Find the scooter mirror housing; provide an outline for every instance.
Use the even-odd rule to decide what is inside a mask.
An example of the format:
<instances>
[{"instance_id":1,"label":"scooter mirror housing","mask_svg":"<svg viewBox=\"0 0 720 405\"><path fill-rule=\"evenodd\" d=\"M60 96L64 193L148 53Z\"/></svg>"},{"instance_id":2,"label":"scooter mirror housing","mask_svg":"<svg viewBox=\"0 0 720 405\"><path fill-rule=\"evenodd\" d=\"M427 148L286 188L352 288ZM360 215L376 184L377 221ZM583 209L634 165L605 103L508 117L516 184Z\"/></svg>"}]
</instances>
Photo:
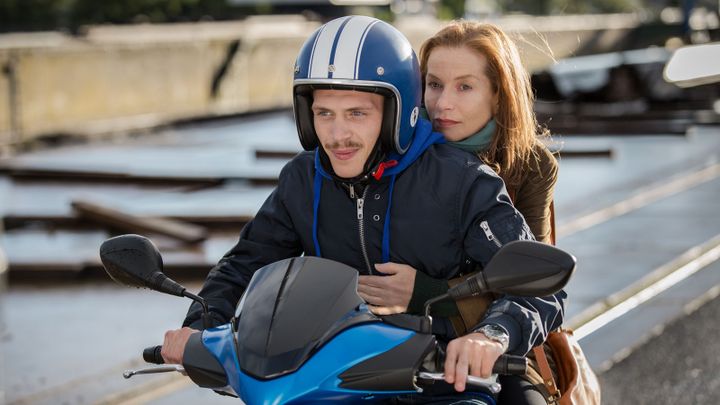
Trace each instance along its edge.
<instances>
[{"instance_id":1,"label":"scooter mirror housing","mask_svg":"<svg viewBox=\"0 0 720 405\"><path fill-rule=\"evenodd\" d=\"M127 234L108 239L100 246L100 257L106 271L113 280L123 285L146 288L178 296L184 296L185 288L167 277L163 272L163 265L162 258L158 250L150 240L142 236L133 234Z\"/></svg>"},{"instance_id":2,"label":"scooter mirror housing","mask_svg":"<svg viewBox=\"0 0 720 405\"><path fill-rule=\"evenodd\" d=\"M163 264L161 255L156 247L149 239L139 235L127 234L108 239L100 246L100 257L106 271L113 280L123 285L134 287L147 288L172 295L189 298L197 302L202 306L203 312L202 316L203 326L207 330L211 325L211 320L207 303L203 298L187 291L185 287L166 276L163 272Z\"/></svg>"},{"instance_id":3,"label":"scooter mirror housing","mask_svg":"<svg viewBox=\"0 0 720 405\"><path fill-rule=\"evenodd\" d=\"M715 60L717 61L720 56L720 43L711 43L707 44L689 45L680 48L675 51L665 66L663 76L666 82L671 83L683 88L687 88L707 84L720 82L720 66L716 63L706 63L706 61Z\"/></svg>"},{"instance_id":4,"label":"scooter mirror housing","mask_svg":"<svg viewBox=\"0 0 720 405\"><path fill-rule=\"evenodd\" d=\"M515 241L507 244L493 257L484 270L480 272L475 276L486 291L519 296L547 296L557 293L567 284L576 267L576 259L569 253L550 245L532 241Z\"/></svg>"}]
</instances>

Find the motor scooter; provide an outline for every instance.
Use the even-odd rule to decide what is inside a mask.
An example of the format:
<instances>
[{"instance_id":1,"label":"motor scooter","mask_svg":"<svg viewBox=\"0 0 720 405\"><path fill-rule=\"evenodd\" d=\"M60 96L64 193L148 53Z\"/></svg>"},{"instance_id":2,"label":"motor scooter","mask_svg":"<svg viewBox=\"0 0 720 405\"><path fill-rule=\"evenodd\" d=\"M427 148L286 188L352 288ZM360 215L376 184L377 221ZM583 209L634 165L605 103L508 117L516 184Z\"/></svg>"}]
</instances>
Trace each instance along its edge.
<instances>
[{"instance_id":1,"label":"motor scooter","mask_svg":"<svg viewBox=\"0 0 720 405\"><path fill-rule=\"evenodd\" d=\"M179 372L187 376L198 386L239 398L247 404L302 404L324 402L363 403L381 403L389 398L417 393L448 394L454 392L453 386L445 382L443 372L443 346L432 333L432 319L429 314L432 305L446 299L459 299L486 292L524 296L546 296L556 293L567 283L575 268L575 257L561 250L538 242L518 241L504 245L482 271L425 304L425 315L398 314L387 316L375 316L357 293L358 271L341 263L322 258L304 256L278 261L256 271L240 300L233 318L225 325L210 328L208 307L204 300L169 278L162 271L162 257L150 239L137 235L123 235L106 240L100 248L102 263L112 279L127 286L142 287L195 300L203 306L205 330L191 335L184 352L183 364L158 366L125 372L125 379L140 374ZM524 374L528 363L524 357L504 355L496 363L491 378L468 377L466 391L476 393L489 405L494 405L501 387L497 380L497 374ZM144 349L143 357L147 362L162 364L161 345Z\"/></svg>"}]
</instances>

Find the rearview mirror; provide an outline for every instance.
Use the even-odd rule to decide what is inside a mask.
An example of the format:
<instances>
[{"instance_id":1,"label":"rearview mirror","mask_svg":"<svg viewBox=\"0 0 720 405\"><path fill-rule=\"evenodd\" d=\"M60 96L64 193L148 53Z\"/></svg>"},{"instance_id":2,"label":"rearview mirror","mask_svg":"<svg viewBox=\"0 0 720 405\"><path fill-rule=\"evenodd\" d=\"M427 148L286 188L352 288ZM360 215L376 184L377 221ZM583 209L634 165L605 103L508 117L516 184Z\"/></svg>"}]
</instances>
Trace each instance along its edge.
<instances>
[{"instance_id":1,"label":"rearview mirror","mask_svg":"<svg viewBox=\"0 0 720 405\"><path fill-rule=\"evenodd\" d=\"M505 245L491 260L483 271L477 275L483 279L482 283L487 291L520 296L549 296L561 290L568 282L576 267L576 259L569 253L550 245L532 241L515 241Z\"/></svg>"},{"instance_id":2,"label":"rearview mirror","mask_svg":"<svg viewBox=\"0 0 720 405\"><path fill-rule=\"evenodd\" d=\"M698 86L711 83L715 83L720 81L720 66L716 63L708 62L713 60L717 61L720 56L720 43L707 43L709 44L690 45L679 48L675 51L666 65L663 72L664 79L668 82L684 88Z\"/></svg>"},{"instance_id":3,"label":"rearview mirror","mask_svg":"<svg viewBox=\"0 0 720 405\"><path fill-rule=\"evenodd\" d=\"M163 264L161 255L153 243L148 239L140 235L128 234L108 239L100 246L100 257L106 271L113 280L123 285L147 288L166 293L183 297L186 289L169 278L163 273Z\"/></svg>"},{"instance_id":4,"label":"rearview mirror","mask_svg":"<svg viewBox=\"0 0 720 405\"><path fill-rule=\"evenodd\" d=\"M533 241L513 241L503 246L493 257L484 269L461 283L449 289L447 294L431 299L425 303L425 313L429 315L429 306L448 297L458 299L483 293L490 292L521 296L549 296L559 291L567 284L575 269L576 259L568 253L551 245Z\"/></svg>"}]
</instances>

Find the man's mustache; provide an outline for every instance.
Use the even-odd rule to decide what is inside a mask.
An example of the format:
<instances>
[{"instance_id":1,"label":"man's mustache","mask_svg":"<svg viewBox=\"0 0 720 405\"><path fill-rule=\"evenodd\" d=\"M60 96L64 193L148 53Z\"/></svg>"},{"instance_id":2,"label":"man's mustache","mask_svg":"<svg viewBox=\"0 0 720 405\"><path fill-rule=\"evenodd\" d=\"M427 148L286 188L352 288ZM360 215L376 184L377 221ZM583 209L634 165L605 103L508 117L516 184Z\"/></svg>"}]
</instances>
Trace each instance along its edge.
<instances>
[{"instance_id":1,"label":"man's mustache","mask_svg":"<svg viewBox=\"0 0 720 405\"><path fill-rule=\"evenodd\" d=\"M324 148L329 151L331 150L343 148L361 148L362 144L347 140L349 141L328 143L324 144Z\"/></svg>"}]
</instances>

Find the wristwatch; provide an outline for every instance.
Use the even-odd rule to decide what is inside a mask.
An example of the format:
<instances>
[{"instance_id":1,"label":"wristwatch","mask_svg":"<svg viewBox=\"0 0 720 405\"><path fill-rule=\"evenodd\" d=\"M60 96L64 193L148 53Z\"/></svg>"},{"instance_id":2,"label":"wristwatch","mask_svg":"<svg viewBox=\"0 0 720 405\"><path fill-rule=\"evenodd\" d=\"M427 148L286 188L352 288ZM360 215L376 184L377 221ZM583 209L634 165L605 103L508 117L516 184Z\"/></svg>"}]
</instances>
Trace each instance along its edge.
<instances>
[{"instance_id":1,"label":"wristwatch","mask_svg":"<svg viewBox=\"0 0 720 405\"><path fill-rule=\"evenodd\" d=\"M481 333L491 340L501 343L503 351L504 352L506 351L509 345L509 336L505 330L499 326L494 324L486 324L474 330L477 333Z\"/></svg>"}]
</instances>

